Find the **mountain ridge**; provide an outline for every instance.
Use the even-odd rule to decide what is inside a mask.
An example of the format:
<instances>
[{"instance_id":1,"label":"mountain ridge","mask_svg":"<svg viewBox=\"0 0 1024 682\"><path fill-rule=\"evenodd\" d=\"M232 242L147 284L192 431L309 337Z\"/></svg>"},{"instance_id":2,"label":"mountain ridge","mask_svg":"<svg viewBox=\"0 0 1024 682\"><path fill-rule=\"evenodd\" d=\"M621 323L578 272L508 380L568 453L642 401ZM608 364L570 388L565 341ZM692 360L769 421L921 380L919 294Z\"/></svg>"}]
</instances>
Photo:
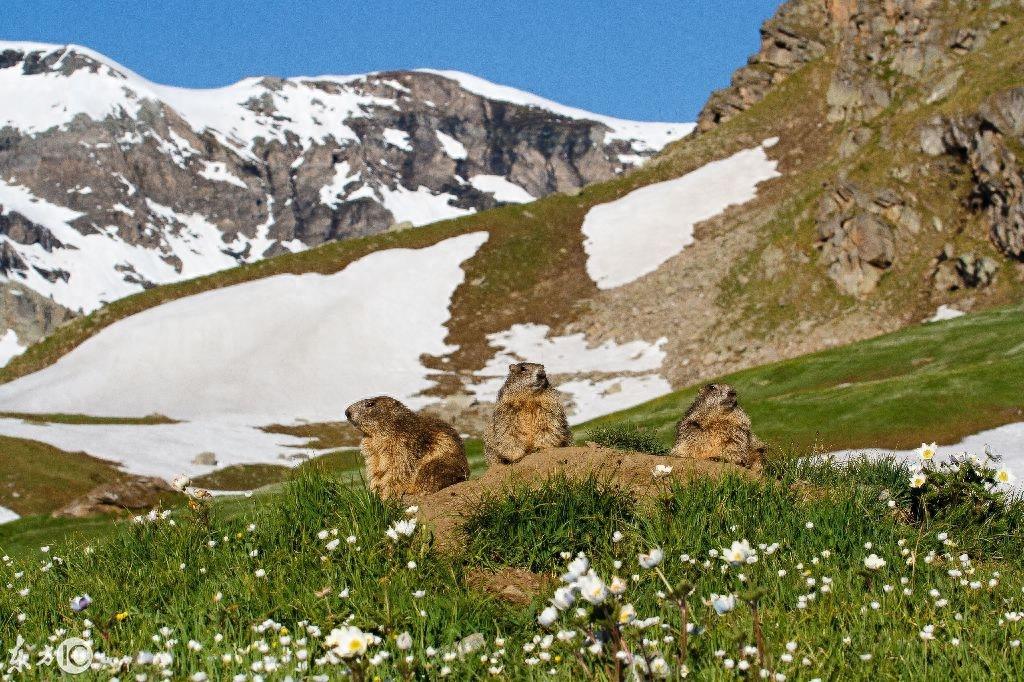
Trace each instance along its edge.
<instances>
[{"instance_id":1,"label":"mountain ridge","mask_svg":"<svg viewBox=\"0 0 1024 682\"><path fill-rule=\"evenodd\" d=\"M415 71L284 79L255 76L221 88L194 90L156 84L87 47L0 42L0 90L13 104L0 112L0 287L4 304L0 333L13 328L24 345L43 336L65 320L140 289L343 238L431 222L558 191L574 191L590 180L607 178L639 164L669 140L689 132L691 125L627 122L574 109L464 74ZM463 88L454 78L472 79L477 90L491 90L502 98L493 100Z\"/></svg>"}]
</instances>

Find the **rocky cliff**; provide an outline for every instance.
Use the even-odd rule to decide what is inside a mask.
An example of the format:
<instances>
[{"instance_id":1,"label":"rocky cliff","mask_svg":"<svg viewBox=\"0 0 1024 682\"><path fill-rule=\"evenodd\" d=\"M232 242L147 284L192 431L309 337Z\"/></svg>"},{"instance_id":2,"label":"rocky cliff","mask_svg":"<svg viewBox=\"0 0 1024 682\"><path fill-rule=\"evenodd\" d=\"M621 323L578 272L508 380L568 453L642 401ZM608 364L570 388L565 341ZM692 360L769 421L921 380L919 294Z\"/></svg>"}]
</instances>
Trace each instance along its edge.
<instances>
[{"instance_id":1,"label":"rocky cliff","mask_svg":"<svg viewBox=\"0 0 1024 682\"><path fill-rule=\"evenodd\" d=\"M643 124L590 114L456 72L389 72L347 77L249 79L221 89L194 91L153 84L88 48L0 42L0 306L0 336L14 328L22 346L34 341L68 318L142 289L349 237L419 225L558 192L569 192L632 168L692 127L685 124Z\"/></svg>"}]
</instances>

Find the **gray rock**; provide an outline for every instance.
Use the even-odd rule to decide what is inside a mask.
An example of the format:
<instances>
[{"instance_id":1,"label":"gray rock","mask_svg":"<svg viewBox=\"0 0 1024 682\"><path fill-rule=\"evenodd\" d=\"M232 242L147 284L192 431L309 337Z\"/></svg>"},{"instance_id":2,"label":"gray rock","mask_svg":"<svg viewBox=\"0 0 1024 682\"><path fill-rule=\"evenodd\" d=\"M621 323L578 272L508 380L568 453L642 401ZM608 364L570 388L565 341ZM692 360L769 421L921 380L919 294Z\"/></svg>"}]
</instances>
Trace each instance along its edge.
<instances>
[{"instance_id":1,"label":"gray rock","mask_svg":"<svg viewBox=\"0 0 1024 682\"><path fill-rule=\"evenodd\" d=\"M172 488L163 480L155 477L132 477L124 480L100 485L52 514L55 517L65 517L78 518L103 513L113 513L123 511L136 511L150 508L156 505L162 496L173 492Z\"/></svg>"},{"instance_id":2,"label":"gray rock","mask_svg":"<svg viewBox=\"0 0 1024 682\"><path fill-rule=\"evenodd\" d=\"M211 452L202 452L195 457L192 461L192 464L204 466L216 466L218 463L215 453Z\"/></svg>"}]
</instances>

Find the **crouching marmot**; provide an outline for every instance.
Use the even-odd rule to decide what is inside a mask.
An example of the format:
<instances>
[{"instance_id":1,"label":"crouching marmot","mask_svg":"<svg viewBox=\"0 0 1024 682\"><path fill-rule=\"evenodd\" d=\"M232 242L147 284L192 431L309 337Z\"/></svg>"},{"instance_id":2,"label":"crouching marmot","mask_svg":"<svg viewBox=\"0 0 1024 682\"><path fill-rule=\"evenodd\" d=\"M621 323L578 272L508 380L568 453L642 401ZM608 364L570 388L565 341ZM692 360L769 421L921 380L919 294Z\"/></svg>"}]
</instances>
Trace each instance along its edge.
<instances>
[{"instance_id":1,"label":"crouching marmot","mask_svg":"<svg viewBox=\"0 0 1024 682\"><path fill-rule=\"evenodd\" d=\"M737 394L734 388L725 384L709 384L702 388L693 402L677 425L677 438L670 455L728 462L747 467L760 465L766 450L766 445L751 432L751 420L737 402Z\"/></svg>"},{"instance_id":2,"label":"crouching marmot","mask_svg":"<svg viewBox=\"0 0 1024 682\"><path fill-rule=\"evenodd\" d=\"M529 453L546 448L570 446L572 440L564 410L555 392L551 387L542 364L522 362L510 364L508 377L498 395L491 424L485 436L485 451L488 462L508 464L520 461Z\"/></svg>"},{"instance_id":3,"label":"crouching marmot","mask_svg":"<svg viewBox=\"0 0 1024 682\"><path fill-rule=\"evenodd\" d=\"M360 446L366 464L370 488L383 498L394 499L409 493L431 493L468 479L469 468L462 441L456 430L444 421L433 417L418 415L393 397L381 396L362 400L350 405L345 412L346 417L363 435Z\"/></svg>"}]
</instances>

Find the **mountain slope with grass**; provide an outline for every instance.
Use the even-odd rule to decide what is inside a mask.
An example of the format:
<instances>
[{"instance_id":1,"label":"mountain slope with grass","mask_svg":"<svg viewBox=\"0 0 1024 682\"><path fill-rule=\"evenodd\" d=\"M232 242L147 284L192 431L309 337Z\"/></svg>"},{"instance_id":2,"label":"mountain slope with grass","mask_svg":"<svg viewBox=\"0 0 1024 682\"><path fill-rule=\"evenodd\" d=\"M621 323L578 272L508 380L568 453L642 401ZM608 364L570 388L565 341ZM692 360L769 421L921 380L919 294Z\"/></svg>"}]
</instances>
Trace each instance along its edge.
<instances>
[{"instance_id":1,"label":"mountain slope with grass","mask_svg":"<svg viewBox=\"0 0 1024 682\"><path fill-rule=\"evenodd\" d=\"M1015 304L1024 292L1017 242L1021 175L1019 164L1024 8L1008 2L812 2L792 0L764 26L762 49L706 107L697 133L677 141L636 171L579 190L420 227L334 243L137 293L59 327L0 371L0 409L12 412L91 412L94 417L141 417L157 412L180 423L181 446L162 459L196 475L239 463L241 447L264 458L263 465L296 466L296 444L277 428L310 428L339 419L346 399L383 391L452 420L467 435L479 434L507 362L520 359L544 361L576 424L709 380L917 325L933 317ZM818 432L825 447L905 446L927 431L950 443L985 428L1017 421L1015 401L982 406L972 415L882 400L874 414L879 425L896 416L908 433L861 424L833 437L822 426L830 410L781 392L773 409L794 419L788 435L781 419L771 439L807 448ZM149 467L166 440L137 425L99 430L79 424L52 430L4 421L0 431L22 438L61 437L59 447ZM174 336L180 320L220 318L241 322L192 367L180 361L194 335ZM209 395L226 398L203 416L188 412L192 386L204 377L217 378ZM308 286L350 304L328 309L290 305L288 296ZM267 303L275 313L269 320L210 306L213 300ZM215 418L224 440L205 444L191 438L206 427ZM952 394L953 370L918 387ZM146 323L159 344L132 345L129 333ZM330 398L311 406L293 389L304 381L310 394ZM847 400L836 387L835 396L853 413L862 408L855 390ZM368 376L343 381L337 377L368 362ZM238 396L260 396L273 410L259 411ZM427 313L402 291L430 295ZM1002 385L982 364L966 372ZM672 419L667 408L658 425L663 440ZM752 403L756 426L771 412ZM754 402L771 393L743 385ZM273 364L246 365L272 350ZM201 464L204 450L212 450L218 465ZM680 411L686 398L674 397L665 403ZM408 323L429 316L412 334ZM861 368L888 376L885 366Z\"/></svg>"}]
</instances>

